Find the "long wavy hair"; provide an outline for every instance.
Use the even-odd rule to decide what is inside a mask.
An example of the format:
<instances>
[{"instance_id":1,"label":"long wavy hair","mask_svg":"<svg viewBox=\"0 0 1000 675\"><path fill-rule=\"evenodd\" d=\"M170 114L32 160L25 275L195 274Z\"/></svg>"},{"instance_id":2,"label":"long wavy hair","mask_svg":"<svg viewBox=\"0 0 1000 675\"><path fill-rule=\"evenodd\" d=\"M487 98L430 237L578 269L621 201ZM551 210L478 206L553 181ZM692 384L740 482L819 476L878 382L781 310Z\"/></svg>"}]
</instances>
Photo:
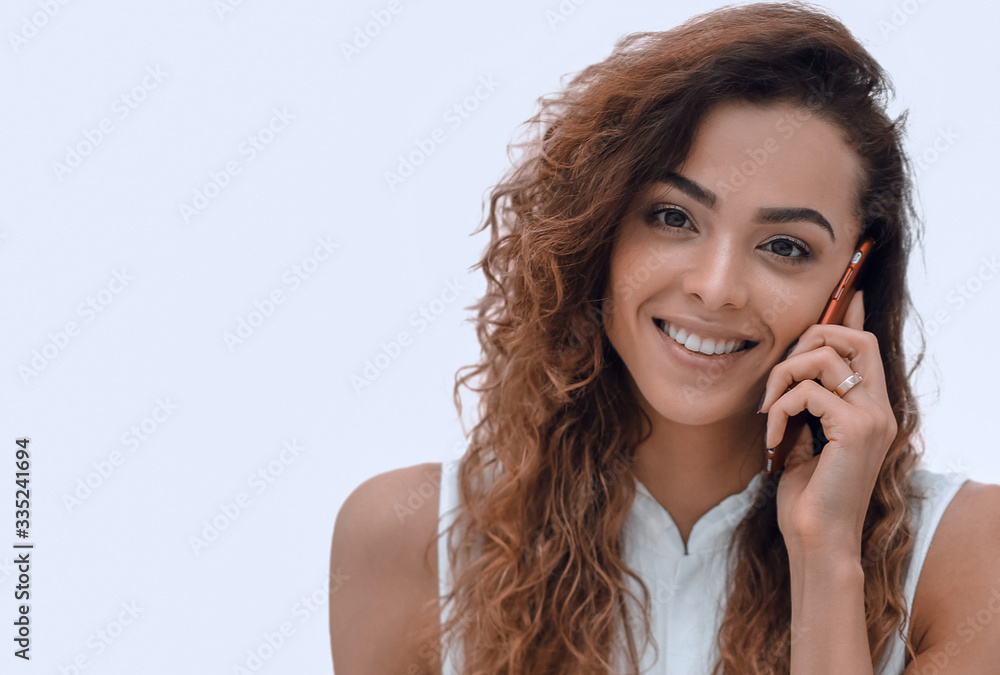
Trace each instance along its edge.
<instances>
[{"instance_id":1,"label":"long wavy hair","mask_svg":"<svg viewBox=\"0 0 1000 675\"><path fill-rule=\"evenodd\" d=\"M510 144L512 166L492 191L479 232L489 226L491 239L478 265L487 279L486 293L474 306L481 361L457 371L453 396L461 418L460 386L479 393L479 415L458 468L460 504L454 524L445 531L454 586L441 600L451 607L450 617L438 627L449 649L459 643L466 675L612 672L621 648L633 672L639 671L638 629L650 641L650 590L624 560L623 527L637 489L629 470L637 445L648 436L649 421L627 387L627 370L603 331L612 245L628 204L645 184L684 161L700 121L713 104L734 99L760 104L789 102L837 125L860 157L865 179L857 199L863 228L877 243L862 285L868 310L863 326L877 337L898 432L881 468L864 523L862 547L866 624L873 663L878 667L896 631L915 655L903 628L908 621L903 585L914 539L908 504L915 496L911 478L922 453L918 412L909 381L923 353L908 361L903 350L903 325L913 309L905 280L911 246L921 238L912 199L912 169L901 147L906 113L890 120L885 110L892 88L883 69L836 18L803 3L765 3L719 9L694 18L671 30L622 36L608 58L577 73L560 92L539 98L539 111L523 125L524 139ZM788 673L793 642L788 554L776 518L777 477L768 477L753 497L753 507L736 528L730 545L728 598L717 639L715 674ZM630 619L632 602L641 603L643 622ZM629 589L626 576L638 582L642 598Z\"/></svg>"}]
</instances>

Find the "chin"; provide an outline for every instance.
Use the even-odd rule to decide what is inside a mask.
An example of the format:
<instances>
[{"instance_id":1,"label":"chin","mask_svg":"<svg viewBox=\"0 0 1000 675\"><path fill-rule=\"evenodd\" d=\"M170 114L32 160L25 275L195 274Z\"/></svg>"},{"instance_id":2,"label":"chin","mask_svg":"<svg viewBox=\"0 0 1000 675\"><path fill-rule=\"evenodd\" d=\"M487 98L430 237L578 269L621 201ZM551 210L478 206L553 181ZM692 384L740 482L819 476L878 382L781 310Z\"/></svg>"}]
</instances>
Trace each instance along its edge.
<instances>
[{"instance_id":1,"label":"chin","mask_svg":"<svg viewBox=\"0 0 1000 675\"><path fill-rule=\"evenodd\" d=\"M724 386L715 385L710 390L701 390L688 384L676 389L663 392L650 391L649 396L642 394L643 404L647 411L680 424L695 426L709 425L731 417L742 407L741 402L732 400L732 391L725 391Z\"/></svg>"}]
</instances>

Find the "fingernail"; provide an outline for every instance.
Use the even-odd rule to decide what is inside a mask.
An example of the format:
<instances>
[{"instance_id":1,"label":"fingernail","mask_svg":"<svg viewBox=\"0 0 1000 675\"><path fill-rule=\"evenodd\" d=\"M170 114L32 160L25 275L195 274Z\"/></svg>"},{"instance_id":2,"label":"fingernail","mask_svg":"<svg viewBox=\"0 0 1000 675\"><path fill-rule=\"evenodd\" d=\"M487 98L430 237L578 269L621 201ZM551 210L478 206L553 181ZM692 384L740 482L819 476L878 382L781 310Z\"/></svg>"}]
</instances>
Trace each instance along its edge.
<instances>
[{"instance_id":1,"label":"fingernail","mask_svg":"<svg viewBox=\"0 0 1000 675\"><path fill-rule=\"evenodd\" d=\"M765 402L767 392L765 391L760 400L758 406L758 413L762 413L762 407L764 400Z\"/></svg>"},{"instance_id":2,"label":"fingernail","mask_svg":"<svg viewBox=\"0 0 1000 675\"><path fill-rule=\"evenodd\" d=\"M771 475L774 472L776 455L774 448L768 448L766 452L766 472Z\"/></svg>"}]
</instances>

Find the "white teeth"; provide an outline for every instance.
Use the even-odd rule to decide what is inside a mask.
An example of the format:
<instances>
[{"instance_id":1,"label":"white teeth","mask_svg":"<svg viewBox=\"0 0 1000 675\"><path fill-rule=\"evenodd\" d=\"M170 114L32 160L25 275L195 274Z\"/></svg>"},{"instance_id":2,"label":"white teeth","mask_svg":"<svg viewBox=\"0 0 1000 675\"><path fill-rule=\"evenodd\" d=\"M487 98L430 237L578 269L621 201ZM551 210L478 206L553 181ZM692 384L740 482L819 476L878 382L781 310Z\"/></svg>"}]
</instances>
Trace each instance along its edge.
<instances>
[{"instance_id":1,"label":"white teeth","mask_svg":"<svg viewBox=\"0 0 1000 675\"><path fill-rule=\"evenodd\" d=\"M690 334L683 328L679 329L658 319L658 327L676 341L691 351L708 355L719 355L733 352L746 343L742 340L718 341L707 338L702 338L694 334Z\"/></svg>"}]
</instances>

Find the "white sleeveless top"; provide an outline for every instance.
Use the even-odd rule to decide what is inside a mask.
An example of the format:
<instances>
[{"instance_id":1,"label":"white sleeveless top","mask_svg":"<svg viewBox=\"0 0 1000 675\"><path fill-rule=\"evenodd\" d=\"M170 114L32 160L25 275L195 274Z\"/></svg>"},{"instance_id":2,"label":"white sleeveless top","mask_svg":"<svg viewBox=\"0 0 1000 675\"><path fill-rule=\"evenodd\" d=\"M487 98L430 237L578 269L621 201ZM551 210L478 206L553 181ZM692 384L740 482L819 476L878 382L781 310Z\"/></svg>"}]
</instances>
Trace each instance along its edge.
<instances>
[{"instance_id":1,"label":"white sleeveless top","mask_svg":"<svg viewBox=\"0 0 1000 675\"><path fill-rule=\"evenodd\" d=\"M679 674L690 675L708 675L719 654L715 642L725 604L726 566L726 548L733 531L752 507L752 498L767 475L761 470L742 492L728 496L702 516L694 525L689 535L686 553L680 534L669 513L638 479L636 495L623 530L624 560L646 583L651 597L651 630L660 652L658 661L651 644L643 648L641 630L637 637L641 658L641 672L653 675ZM912 613L913 598L921 570L934 533L947 506L968 477L957 473L944 474L918 469L914 476L915 489L924 496L911 505L915 538L913 554L903 587L908 609ZM439 510L439 534L453 522L459 503L457 468L459 459L442 462ZM904 670L905 647L895 632L877 675L901 675ZM439 537L438 542L439 596L443 598L453 583L447 551L447 537ZM455 650L442 650L442 675L461 675L461 654ZM627 671L624 649L617 655L619 672ZM639 598L643 597L635 581L626 576L626 581ZM451 606L441 604L442 623L450 614Z\"/></svg>"}]
</instances>

